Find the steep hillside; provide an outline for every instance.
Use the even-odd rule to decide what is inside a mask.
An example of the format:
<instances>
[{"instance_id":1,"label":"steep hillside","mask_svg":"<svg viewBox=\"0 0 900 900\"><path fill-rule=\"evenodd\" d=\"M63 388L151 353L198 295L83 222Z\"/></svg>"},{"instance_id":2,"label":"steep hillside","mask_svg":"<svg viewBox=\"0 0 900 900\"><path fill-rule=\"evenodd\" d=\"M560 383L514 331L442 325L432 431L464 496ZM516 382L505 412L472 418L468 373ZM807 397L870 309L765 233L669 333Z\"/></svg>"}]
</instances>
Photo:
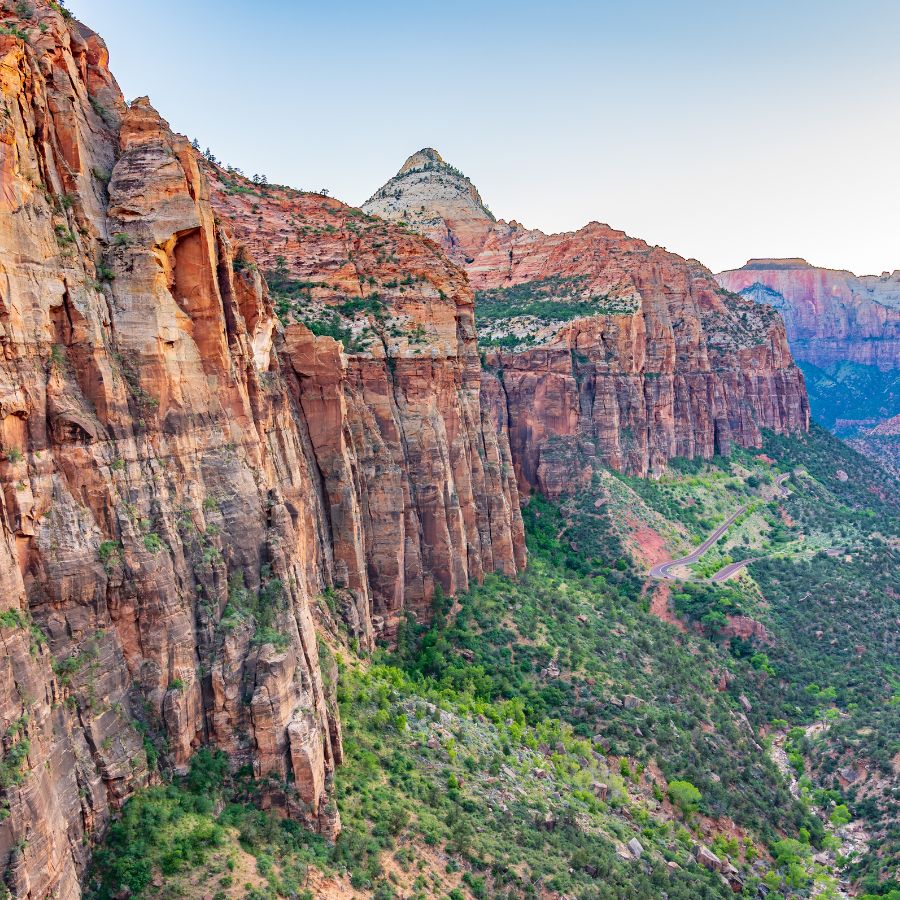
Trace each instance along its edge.
<instances>
[{"instance_id":1,"label":"steep hillside","mask_svg":"<svg viewBox=\"0 0 900 900\"><path fill-rule=\"evenodd\" d=\"M168 791L143 794L114 832L92 875L98 898L148 875L138 862L146 853L156 873L171 859L165 889L190 891L198 880L230 894L239 879L264 896L621 898L764 896L849 896L897 889L896 799L892 793L896 752L896 602L889 579L896 562L897 500L891 484L828 434L818 429L802 439L766 435L765 454L740 451L708 462L678 460L658 482L598 470L589 489L556 504L534 496L525 509L530 565L515 581L499 575L438 608L430 627L404 621L395 651L361 655L335 637L346 760L334 779L344 830L333 846L249 806L260 785L239 775L211 780L221 763L198 754L189 777ZM627 546L628 530L650 549L650 532L668 522L676 528L658 533L655 554L690 545L748 500L754 507L723 539L716 569L732 557L752 559L751 571L726 584L708 584L701 567L678 583L646 582L647 560ZM192 822L191 854L178 853L178 838ZM243 799L223 809L204 797Z\"/></svg>"},{"instance_id":2,"label":"steep hillside","mask_svg":"<svg viewBox=\"0 0 900 900\"><path fill-rule=\"evenodd\" d=\"M497 429L491 402L481 402L480 369L473 318L473 296L464 276L432 243L407 230L374 219L338 201L281 187L254 184L239 174L205 162L212 187L212 203L220 217L260 261L284 329L284 354L297 378L300 403L309 423L309 436L328 498L334 545L351 587L367 585L390 637L402 609L409 607L427 616L436 582L450 594L493 570L514 574L525 562L518 494L506 435ZM358 532L365 534L365 554L358 555ZM334 429L335 422L345 422L345 434Z\"/></svg>"},{"instance_id":3,"label":"steep hillside","mask_svg":"<svg viewBox=\"0 0 900 900\"><path fill-rule=\"evenodd\" d=\"M6 649L1 714L6 727L2 787L7 815L0 831L5 883L17 896L74 895L93 840L101 835L113 810L149 779L157 756L180 768L201 742L214 742L257 771L292 772L295 786L276 801L327 833L340 827L330 796L331 773L341 754L338 716L320 670L309 604L328 578L317 521L320 517L313 478L274 358L270 308L261 281L234 273L231 243L216 223L189 143L173 135L144 99L126 107L106 68L106 51L98 38L51 7L41 7L20 28L39 25L30 44L14 34L0 37L4 83L2 298L3 567L2 626Z\"/></svg>"},{"instance_id":4,"label":"steep hillside","mask_svg":"<svg viewBox=\"0 0 900 900\"><path fill-rule=\"evenodd\" d=\"M552 237L495 220L470 182L430 150L414 155L366 213L329 198L245 178L174 134L145 97L126 104L109 70L105 44L54 1L4 6L0 31L0 534L0 896L250 898L676 898L888 892L897 885L896 795L897 495L889 478L809 423L805 390L774 311L718 288L705 268L598 224ZM651 566L688 554L677 581L649 578ZM723 530L720 542L691 556L713 529Z\"/></svg>"},{"instance_id":5,"label":"steep hillside","mask_svg":"<svg viewBox=\"0 0 900 900\"><path fill-rule=\"evenodd\" d=\"M900 478L900 414L871 427L862 429L852 437L848 438L847 442L859 452L874 460L897 478Z\"/></svg>"},{"instance_id":6,"label":"steep hillside","mask_svg":"<svg viewBox=\"0 0 900 900\"><path fill-rule=\"evenodd\" d=\"M547 235L512 222L495 221L470 182L430 149L417 153L364 206L364 211L406 223L439 242L465 267L476 290L476 317L488 374L498 377L497 401L510 421L510 442L521 489L536 487L554 496L573 479L589 479L589 460L596 459L611 467L641 474L660 470L671 457L710 457L733 446L758 446L761 427L783 432L806 429L808 413L802 376L790 356L781 321L774 312L722 291L706 268L594 222L573 233Z\"/></svg>"},{"instance_id":7,"label":"steep hillside","mask_svg":"<svg viewBox=\"0 0 900 900\"><path fill-rule=\"evenodd\" d=\"M749 660L756 673L738 673L734 687L750 698L749 719L788 753L782 763L797 776L797 795L827 812L847 846L840 853L847 880L859 879L868 891L897 889L900 809L896 792L900 740L895 659L900 638L900 606L895 588L900 528L900 483L816 425L807 435L787 438L767 434L762 455L736 454L712 467L682 466L657 482L628 479L633 489L660 514L680 520L700 538L746 501L740 494L755 485L765 497L774 478L785 479L783 491L752 503L725 535L670 586L672 607L692 628L725 645L735 658ZM727 581L716 581L716 573L731 571L736 560L746 565ZM835 807L844 805L849 812L832 813Z\"/></svg>"},{"instance_id":8,"label":"steep hillside","mask_svg":"<svg viewBox=\"0 0 900 900\"><path fill-rule=\"evenodd\" d=\"M805 372L813 417L838 434L848 435L898 414L900 410L900 271L874 276L856 276L849 272L816 267L801 259L753 259L740 269L723 272L715 276L722 286L754 301L775 307L784 317L791 350Z\"/></svg>"}]
</instances>

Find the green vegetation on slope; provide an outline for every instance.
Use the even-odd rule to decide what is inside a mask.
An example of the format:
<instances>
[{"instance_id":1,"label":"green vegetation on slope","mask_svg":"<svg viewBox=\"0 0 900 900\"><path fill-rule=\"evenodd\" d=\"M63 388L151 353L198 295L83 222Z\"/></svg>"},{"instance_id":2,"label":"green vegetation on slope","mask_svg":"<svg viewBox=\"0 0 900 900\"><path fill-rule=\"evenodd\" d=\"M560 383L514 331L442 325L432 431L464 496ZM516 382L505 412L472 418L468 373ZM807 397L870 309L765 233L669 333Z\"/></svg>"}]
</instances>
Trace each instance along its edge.
<instances>
[{"instance_id":1,"label":"green vegetation on slope","mask_svg":"<svg viewBox=\"0 0 900 900\"><path fill-rule=\"evenodd\" d=\"M787 514L803 532L828 536L831 549L806 560L776 555L753 564L750 571L771 605L770 620L776 641L769 655L781 675L781 690L763 694L766 714L794 721L824 721L828 727L807 744L808 761L816 786L833 791L837 801L847 803L854 815L873 825L872 853L851 865L850 874L861 877L866 889L894 887L900 891L900 785L896 776L900 747L900 661L898 578L900 567L900 509L897 484L868 461L817 427L801 439L768 438L766 451L779 461L802 466L808 474L791 479L792 494L783 502Z\"/></svg>"},{"instance_id":2,"label":"green vegetation on slope","mask_svg":"<svg viewBox=\"0 0 900 900\"><path fill-rule=\"evenodd\" d=\"M566 724L544 718L529 726L521 700L481 699L476 684L458 686L391 666L374 666L367 674L345 672L342 709L347 729L348 762L339 779L339 802L346 830L338 842L369 849L350 874L357 887L373 887L380 863L373 851L395 851L407 841L441 850L452 858L449 869L463 872L460 890L473 897L533 897L544 891L564 892L572 896L595 896L600 883L608 897L658 897L663 890L671 897L714 897L728 894L719 881L697 865L688 853L692 834L675 822L659 822L651 816L653 801L649 782L636 772L611 771L604 756ZM637 838L648 858L640 865L622 844ZM443 895L423 887L422 897ZM677 861L680 867L670 871L667 860ZM382 839L373 848L369 834Z\"/></svg>"},{"instance_id":3,"label":"green vegetation on slope","mask_svg":"<svg viewBox=\"0 0 900 900\"><path fill-rule=\"evenodd\" d=\"M128 895L136 897L212 896L218 900L235 895L256 900L268 897L312 898L312 892L305 889L311 867L329 871L336 852L321 839L298 823L260 810L255 805L268 781L256 782L245 770L231 775L226 755L203 748L192 758L189 776L158 787L149 788L130 800L109 830L104 844L95 852L93 865L85 884L86 897L104 900ZM246 853L252 856L250 868L243 859Z\"/></svg>"},{"instance_id":4,"label":"green vegetation on slope","mask_svg":"<svg viewBox=\"0 0 900 900\"><path fill-rule=\"evenodd\" d=\"M705 845L731 864L748 897L762 884L788 897L804 897L813 886L833 896L832 874L813 854L842 847L840 833L864 816L876 828L869 852L846 862L868 891L885 896L895 885L886 862L896 851L889 818L897 818L890 790L863 796L835 776L855 759L886 771L896 751L897 675L890 662L896 599L889 590L897 505L862 459L817 429L806 440L769 438L765 450L776 464L747 452L710 463L677 463L668 479L654 485L597 474L594 492L556 504L532 496L524 511L532 563L516 582L495 575L451 604L439 594L432 625L403 624L396 650L365 661L343 650L338 687L347 758L336 774L336 795L344 831L334 846L255 807L268 785L222 771L222 758L203 750L187 780L153 789L130 801L98 857L91 883L97 897L110 897L127 884L135 895L175 896L191 873L202 872L215 896L304 896L312 870L344 878L359 892L376 897L532 897L551 890L573 897L725 897L733 890L695 861L696 846ZM704 632L686 635L649 614L643 579L630 562L618 524L596 498L633 490L697 535L733 508L769 490L777 470L793 471L790 496L762 504L761 514L783 529L760 528L754 538L767 558L752 565L752 578L721 586L686 582L672 589L676 609ZM737 611L764 622L769 640L722 637L724 622ZM767 749L773 735L798 781L799 797L793 797ZM841 540L843 553L831 557L821 549ZM250 858L253 877L234 875ZM640 843L640 860L628 847Z\"/></svg>"},{"instance_id":5,"label":"green vegetation on slope","mask_svg":"<svg viewBox=\"0 0 900 900\"><path fill-rule=\"evenodd\" d=\"M478 291L476 295L476 321L480 345L507 347L526 346L534 343L538 330L552 324L560 324L579 318L600 315L614 315L631 314L636 310L634 300L600 296L591 296L586 285L587 276L553 277L518 284L510 287Z\"/></svg>"},{"instance_id":6,"label":"green vegetation on slope","mask_svg":"<svg viewBox=\"0 0 900 900\"><path fill-rule=\"evenodd\" d=\"M800 726L804 736L794 742L794 759L799 762L801 796L829 813L846 804L854 820L864 820L872 833L868 850L847 861L847 873L873 892L900 888L895 860L900 858L900 799L896 771L900 750L900 674L898 670L898 547L900 543L900 508L897 482L816 425L808 435L800 437L767 436L762 457L738 450L731 459L674 466L672 475L651 483L625 479L650 506L682 522L700 539L729 510L741 504L744 490L734 491L728 474L741 473L747 487L765 482L765 458L773 459L773 469L791 473L788 495L760 508L767 527L754 536L748 576L726 586L684 582L673 588L673 603L680 614L703 625L706 634L715 640L730 615L746 613L766 626L767 640L731 637L727 643L734 657L749 660L755 672L769 672L776 677L760 678L745 667L734 670L734 686L753 701L747 718L758 728ZM715 555L728 544L725 539L709 555L710 571L725 558ZM744 525L733 537L738 548Z\"/></svg>"},{"instance_id":7,"label":"green vegetation on slope","mask_svg":"<svg viewBox=\"0 0 900 900\"><path fill-rule=\"evenodd\" d=\"M854 434L860 426L840 424L839 420L854 422L869 420L881 421L900 412L900 375L896 370L883 372L876 367L845 361L825 369L800 360L798 364L804 374L813 418L830 430L844 436Z\"/></svg>"}]
</instances>

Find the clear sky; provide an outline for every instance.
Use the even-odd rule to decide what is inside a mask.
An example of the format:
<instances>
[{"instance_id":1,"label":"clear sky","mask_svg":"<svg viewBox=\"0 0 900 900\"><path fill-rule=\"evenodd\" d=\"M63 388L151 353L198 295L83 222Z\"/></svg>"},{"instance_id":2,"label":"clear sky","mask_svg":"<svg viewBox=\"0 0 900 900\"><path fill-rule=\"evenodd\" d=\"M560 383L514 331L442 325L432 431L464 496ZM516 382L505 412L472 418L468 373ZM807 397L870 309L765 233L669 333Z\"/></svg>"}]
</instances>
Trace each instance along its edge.
<instances>
[{"instance_id":1,"label":"clear sky","mask_svg":"<svg viewBox=\"0 0 900 900\"><path fill-rule=\"evenodd\" d=\"M359 205L417 149L432 145L473 180L496 215L548 231L570 230L595 218L717 269L740 266L750 256L803 256L815 263L869 274L900 267L900 2L896 0L596 0L415 2L376 0L217 0L68 0L73 12L108 40L113 71L128 99L146 93L175 129L197 138L223 161L306 190L326 187L339 198Z\"/></svg>"}]
</instances>

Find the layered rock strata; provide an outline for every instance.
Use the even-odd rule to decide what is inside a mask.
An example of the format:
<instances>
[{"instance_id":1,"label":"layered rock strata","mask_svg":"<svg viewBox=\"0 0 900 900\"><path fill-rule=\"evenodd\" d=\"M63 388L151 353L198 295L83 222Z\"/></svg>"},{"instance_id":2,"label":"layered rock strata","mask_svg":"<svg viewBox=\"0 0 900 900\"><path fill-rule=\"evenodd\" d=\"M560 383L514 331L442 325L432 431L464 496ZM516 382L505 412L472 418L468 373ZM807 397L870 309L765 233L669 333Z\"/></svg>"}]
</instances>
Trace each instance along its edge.
<instances>
[{"instance_id":1,"label":"layered rock strata","mask_svg":"<svg viewBox=\"0 0 900 900\"><path fill-rule=\"evenodd\" d=\"M17 897L77 896L92 843L101 837L112 815L135 790L154 781L156 764L182 770L202 744L224 749L235 768L247 766L266 784L265 802L333 837L340 825L331 796L332 772L341 759L340 723L332 691L335 674L318 644L313 617L316 597L331 596L362 643L371 644L381 615L388 634L406 609L425 616L437 584L452 593L487 571L515 572L524 562L521 521L508 446L496 430L491 406L481 403L470 290L429 241L397 231L423 268L404 275L403 315L416 320L408 338L422 351L346 354L334 339L295 324L283 332L251 251L210 202L210 186L197 154L142 98L127 106L109 71L104 42L54 3L40 2L16 15L5 11L0 46L3 115L0 127L0 632L4 671L0 681L0 858L5 886ZM335 283L341 279L313 246L303 265Z\"/></svg>"},{"instance_id":2,"label":"layered rock strata","mask_svg":"<svg viewBox=\"0 0 900 900\"><path fill-rule=\"evenodd\" d=\"M284 323L284 357L296 379L296 392L326 496L336 568L344 585L366 598L386 636L392 637L404 609L420 617L428 614L436 586L452 594L493 571L513 575L525 565L524 539L517 487L507 435L497 428L492 402L482 402L481 374L474 322L474 297L465 275L430 241L405 228L389 224L321 195L250 182L238 173L208 164L215 209L264 268Z\"/></svg>"}]
</instances>

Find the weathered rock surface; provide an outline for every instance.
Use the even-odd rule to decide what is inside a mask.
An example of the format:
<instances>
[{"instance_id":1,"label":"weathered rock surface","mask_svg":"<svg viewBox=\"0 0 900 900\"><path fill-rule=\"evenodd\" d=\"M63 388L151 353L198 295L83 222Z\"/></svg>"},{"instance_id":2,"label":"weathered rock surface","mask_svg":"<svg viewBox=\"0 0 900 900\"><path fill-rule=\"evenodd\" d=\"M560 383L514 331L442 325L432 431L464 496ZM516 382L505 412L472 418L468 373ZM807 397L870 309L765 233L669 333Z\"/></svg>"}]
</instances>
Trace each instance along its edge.
<instances>
[{"instance_id":1,"label":"weathered rock surface","mask_svg":"<svg viewBox=\"0 0 900 900\"><path fill-rule=\"evenodd\" d=\"M102 834L112 810L151 778L146 747L157 742L167 763L179 768L202 742L225 748L234 762L285 779L285 809L332 835L340 825L329 801L331 773L341 754L336 708L323 687L309 600L328 579L318 499L297 421L272 348L274 317L259 276L234 274L230 239L215 222L205 182L187 140L174 136L145 99L127 107L106 68L106 50L98 37L43 3L35 9L31 44L9 35L0 37L3 118L0 208L0 425L3 447L0 624L5 670L0 681L0 720L5 738L0 851L6 884L16 897L75 896L92 841ZM259 628L264 616L279 639Z\"/></svg>"},{"instance_id":2,"label":"weathered rock surface","mask_svg":"<svg viewBox=\"0 0 900 900\"><path fill-rule=\"evenodd\" d=\"M295 388L327 500L336 583L347 588L384 623L384 634L393 636L403 610L427 617L436 585L453 594L492 571L513 575L526 564L518 492L508 440L495 408L493 386L482 387L473 315L473 295L465 276L431 241L323 196L272 186L254 185L238 174L209 165L215 208L268 273L286 327L283 355L295 378Z\"/></svg>"},{"instance_id":3,"label":"weathered rock surface","mask_svg":"<svg viewBox=\"0 0 900 900\"><path fill-rule=\"evenodd\" d=\"M6 23L31 35L0 34L0 489L0 735L0 862L5 883L16 897L77 896L92 845L123 801L155 778L153 759L180 770L200 745L213 745L270 782L265 802L331 836L341 827L331 798L332 774L343 753L332 671L323 673L313 616L317 597L327 590L365 646L381 625L390 634L404 609L426 616L436 584L453 593L488 571L517 572L526 560L510 449L491 402L483 405L470 290L464 276L428 240L382 223L364 239L351 234L363 214L318 196L310 200L323 228L298 256L305 277L327 285L324 301L374 303L370 282L392 281L371 329L358 309L350 349L297 323L283 330L245 238L265 252L277 237L251 233L216 181L216 207L204 163L183 137L174 135L144 97L127 106L109 70L104 42L54 4L38 2L25 18L4 11Z\"/></svg>"},{"instance_id":4,"label":"weathered rock surface","mask_svg":"<svg viewBox=\"0 0 900 900\"><path fill-rule=\"evenodd\" d=\"M816 267L801 259L752 259L742 268L719 273L716 278L723 287L755 301L772 305L779 310L784 318L792 351L796 358L825 369L845 360L879 368L884 372L900 368L900 270L878 276L856 276L848 271Z\"/></svg>"},{"instance_id":5,"label":"weathered rock surface","mask_svg":"<svg viewBox=\"0 0 900 900\"><path fill-rule=\"evenodd\" d=\"M719 871L722 867L722 861L710 850L706 847L698 844L695 850L695 855L698 863L711 871Z\"/></svg>"},{"instance_id":6,"label":"weathered rock surface","mask_svg":"<svg viewBox=\"0 0 900 900\"><path fill-rule=\"evenodd\" d=\"M416 230L440 244L450 258L459 265L474 264L474 252L485 243L488 234L484 222L496 220L484 204L476 187L466 176L446 163L438 152L431 148L425 148L409 157L396 176L375 194L363 207L365 211L390 221L404 221Z\"/></svg>"},{"instance_id":7,"label":"weathered rock surface","mask_svg":"<svg viewBox=\"0 0 900 900\"><path fill-rule=\"evenodd\" d=\"M547 235L512 222L495 221L468 180L443 162L435 151L422 150L363 206L365 211L408 223L442 244L465 268L481 298L519 303L523 314L512 316L504 333L495 321L479 335L498 348L485 348L490 391L507 422L520 490L537 487L553 496L589 479L591 459L642 475L660 468L673 456L708 457L733 445L758 446L762 427L783 433L808 427L808 404L802 376L792 360L780 318L771 310L720 290L708 269L595 222L573 233ZM537 300L560 300L556 307L528 303L529 289Z\"/></svg>"}]
</instances>

